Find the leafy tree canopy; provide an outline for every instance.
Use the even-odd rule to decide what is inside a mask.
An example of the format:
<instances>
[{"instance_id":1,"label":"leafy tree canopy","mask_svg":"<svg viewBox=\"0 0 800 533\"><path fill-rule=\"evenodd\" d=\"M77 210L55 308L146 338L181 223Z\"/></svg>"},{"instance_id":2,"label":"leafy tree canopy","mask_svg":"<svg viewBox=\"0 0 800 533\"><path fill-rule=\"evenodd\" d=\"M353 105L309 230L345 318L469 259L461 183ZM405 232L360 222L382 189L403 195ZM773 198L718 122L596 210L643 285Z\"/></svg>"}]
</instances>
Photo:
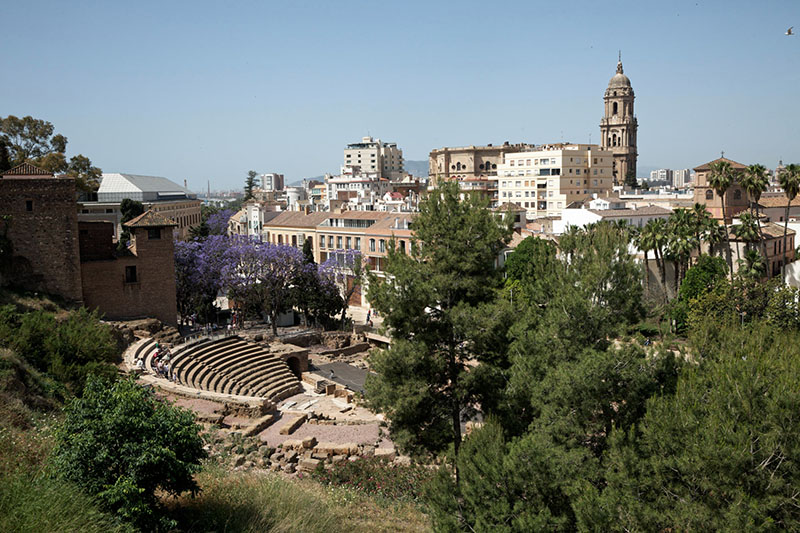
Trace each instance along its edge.
<instances>
[{"instance_id":1,"label":"leafy tree canopy","mask_svg":"<svg viewBox=\"0 0 800 533\"><path fill-rule=\"evenodd\" d=\"M160 525L165 531L173 525L159 517L157 490L176 495L186 491L197 492L198 486L192 477L200 468L200 462L205 456L202 439L192 414L155 397L152 391L139 386L131 379L112 382L90 377L82 398L73 400L66 409L66 418L55 434L57 443L51 459L56 473L77 484L111 510L145 530L153 530Z\"/></svg>"},{"instance_id":2,"label":"leafy tree canopy","mask_svg":"<svg viewBox=\"0 0 800 533\"><path fill-rule=\"evenodd\" d=\"M87 157L79 154L67 160L66 155L67 137L54 133L54 126L49 122L28 116L20 118L10 115L6 117L0 117L0 171L28 162L53 173L63 173L76 179L78 190L93 191L97 189L102 172L98 167L93 166Z\"/></svg>"}]
</instances>

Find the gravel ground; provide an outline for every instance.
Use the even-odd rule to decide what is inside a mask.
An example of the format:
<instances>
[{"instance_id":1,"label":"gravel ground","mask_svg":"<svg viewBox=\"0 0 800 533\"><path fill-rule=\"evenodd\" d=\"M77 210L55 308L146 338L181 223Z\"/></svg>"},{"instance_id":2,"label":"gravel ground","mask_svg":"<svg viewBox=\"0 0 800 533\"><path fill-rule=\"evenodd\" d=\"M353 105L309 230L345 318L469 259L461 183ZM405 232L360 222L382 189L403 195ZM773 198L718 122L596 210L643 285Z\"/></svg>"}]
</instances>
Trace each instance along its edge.
<instances>
[{"instance_id":1,"label":"gravel ground","mask_svg":"<svg viewBox=\"0 0 800 533\"><path fill-rule=\"evenodd\" d=\"M274 447L289 439L300 439L311 436L316 437L318 442L369 444L375 445L380 439L378 423L351 425L330 425L305 423L290 435L279 435L280 428L288 422L297 417L287 415L277 420L269 427L258 435L261 440ZM391 446L391 442L385 439L387 447Z\"/></svg>"},{"instance_id":2,"label":"gravel ground","mask_svg":"<svg viewBox=\"0 0 800 533\"><path fill-rule=\"evenodd\" d=\"M191 399L171 396L169 395L165 397L176 405L180 407L186 408L196 413L209 415L222 412L224 408L223 404L201 399Z\"/></svg>"}]
</instances>

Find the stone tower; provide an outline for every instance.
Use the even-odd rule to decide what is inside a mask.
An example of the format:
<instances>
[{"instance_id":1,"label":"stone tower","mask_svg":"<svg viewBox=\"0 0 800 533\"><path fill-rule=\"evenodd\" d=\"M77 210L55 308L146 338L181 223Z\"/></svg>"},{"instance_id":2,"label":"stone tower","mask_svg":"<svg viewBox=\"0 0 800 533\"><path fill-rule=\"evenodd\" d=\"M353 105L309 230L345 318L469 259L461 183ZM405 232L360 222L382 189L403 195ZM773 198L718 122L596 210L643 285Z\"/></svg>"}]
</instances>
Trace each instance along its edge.
<instances>
[{"instance_id":1,"label":"stone tower","mask_svg":"<svg viewBox=\"0 0 800 533\"><path fill-rule=\"evenodd\" d=\"M623 185L629 173L636 177L637 163L637 132L638 124L634 112L634 93L629 78L624 75L621 56L615 74L610 80L604 95L605 114L600 123L601 135L601 146L612 151L614 157L613 176L615 185Z\"/></svg>"}]
</instances>

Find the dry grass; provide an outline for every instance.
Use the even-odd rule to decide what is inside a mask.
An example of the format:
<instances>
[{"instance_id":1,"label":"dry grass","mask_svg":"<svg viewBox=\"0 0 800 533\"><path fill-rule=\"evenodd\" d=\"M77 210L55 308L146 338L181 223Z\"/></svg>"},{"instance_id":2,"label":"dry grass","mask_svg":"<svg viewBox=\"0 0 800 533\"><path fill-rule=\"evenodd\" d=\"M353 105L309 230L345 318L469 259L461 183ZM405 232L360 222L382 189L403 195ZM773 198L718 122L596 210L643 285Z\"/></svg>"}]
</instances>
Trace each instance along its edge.
<instances>
[{"instance_id":1,"label":"dry grass","mask_svg":"<svg viewBox=\"0 0 800 533\"><path fill-rule=\"evenodd\" d=\"M197 477L203 491L196 499L186 496L165 502L170 509L170 515L178 521L179 529L186 532L219 531L287 533L294 532L346 533L417 532L431 531L427 517L413 504L394 504L373 499L342 488L326 487L311 480L287 479L277 474L262 472L227 472L218 468L210 467Z\"/></svg>"}]
</instances>

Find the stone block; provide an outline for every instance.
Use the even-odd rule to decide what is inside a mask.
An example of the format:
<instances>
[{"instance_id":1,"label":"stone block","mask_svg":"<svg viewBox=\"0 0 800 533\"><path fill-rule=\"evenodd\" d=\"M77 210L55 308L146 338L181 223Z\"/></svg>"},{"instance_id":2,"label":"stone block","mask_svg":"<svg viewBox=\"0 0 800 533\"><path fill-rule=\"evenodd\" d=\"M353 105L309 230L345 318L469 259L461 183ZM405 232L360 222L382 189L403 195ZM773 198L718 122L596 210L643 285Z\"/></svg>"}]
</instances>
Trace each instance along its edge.
<instances>
[{"instance_id":1,"label":"stone block","mask_svg":"<svg viewBox=\"0 0 800 533\"><path fill-rule=\"evenodd\" d=\"M243 431L243 436L248 437L258 434L274 422L275 418L274 414L268 414L257 419Z\"/></svg>"},{"instance_id":2,"label":"stone block","mask_svg":"<svg viewBox=\"0 0 800 533\"><path fill-rule=\"evenodd\" d=\"M310 472L314 471L317 467L321 461L311 458L313 459L303 459L298 462L297 467L298 470L304 472Z\"/></svg>"},{"instance_id":3,"label":"stone block","mask_svg":"<svg viewBox=\"0 0 800 533\"><path fill-rule=\"evenodd\" d=\"M315 437L311 436L307 437L302 440L302 448L306 449L310 449L314 447L317 443L317 439Z\"/></svg>"},{"instance_id":4,"label":"stone block","mask_svg":"<svg viewBox=\"0 0 800 533\"><path fill-rule=\"evenodd\" d=\"M396 457L396 451L392 448L377 448L374 452L374 457L390 461Z\"/></svg>"},{"instance_id":5,"label":"stone block","mask_svg":"<svg viewBox=\"0 0 800 533\"><path fill-rule=\"evenodd\" d=\"M292 433L304 423L307 417L305 414L295 419L288 422L282 426L279 432L282 435L288 435Z\"/></svg>"},{"instance_id":6,"label":"stone block","mask_svg":"<svg viewBox=\"0 0 800 533\"><path fill-rule=\"evenodd\" d=\"M356 454L358 451L358 445L354 443L347 443L343 444L327 442L322 442L317 444L314 448L315 453L329 455L344 455L346 456Z\"/></svg>"},{"instance_id":7,"label":"stone block","mask_svg":"<svg viewBox=\"0 0 800 533\"><path fill-rule=\"evenodd\" d=\"M296 439L289 439L285 441L281 445L284 450L293 449L300 449L305 447L304 444L306 439L302 440Z\"/></svg>"}]
</instances>

